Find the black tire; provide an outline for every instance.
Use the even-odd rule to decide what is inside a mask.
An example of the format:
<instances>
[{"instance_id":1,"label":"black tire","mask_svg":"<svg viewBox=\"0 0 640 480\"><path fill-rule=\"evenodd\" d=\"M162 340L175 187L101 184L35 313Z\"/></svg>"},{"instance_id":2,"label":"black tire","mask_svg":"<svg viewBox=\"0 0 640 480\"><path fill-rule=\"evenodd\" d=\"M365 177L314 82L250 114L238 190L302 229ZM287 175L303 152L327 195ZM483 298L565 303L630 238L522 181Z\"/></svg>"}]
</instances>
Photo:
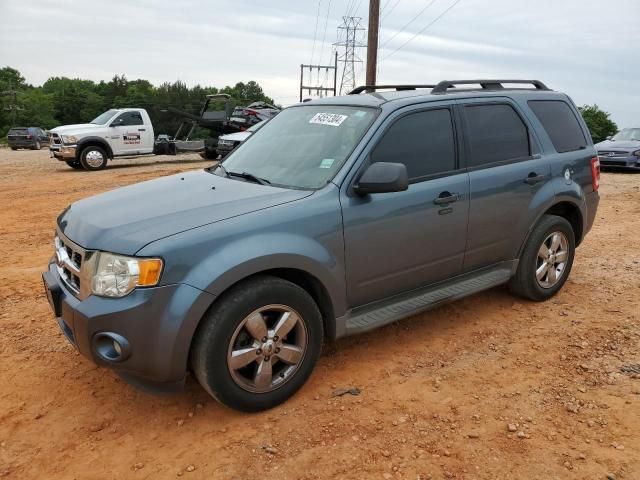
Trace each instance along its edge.
<instances>
[{"instance_id":1,"label":"black tire","mask_svg":"<svg viewBox=\"0 0 640 480\"><path fill-rule=\"evenodd\" d=\"M66 160L68 161L65 161L68 166L74 169L81 170L83 169L83 167L80 162L81 161L75 160L70 160L72 161Z\"/></svg>"},{"instance_id":2,"label":"black tire","mask_svg":"<svg viewBox=\"0 0 640 480\"><path fill-rule=\"evenodd\" d=\"M254 412L271 408L283 402L293 395L308 379L320 354L323 337L322 317L318 307L311 296L301 287L280 278L268 276L258 276L240 283L233 287L214 303L202 320L195 334L190 354L191 366L196 378L206 391L219 401L229 407L247 412ZM233 377L227 360L231 345L242 322L253 312L263 307L271 305L281 305L291 308L297 312L305 328L306 344L302 357L293 373L277 387L269 386L270 391L259 393L249 391L241 386ZM260 361L251 361L247 368L259 369ZM274 374L275 381L281 381ZM281 366L288 366L283 362Z\"/></svg>"},{"instance_id":3,"label":"black tire","mask_svg":"<svg viewBox=\"0 0 640 480\"><path fill-rule=\"evenodd\" d=\"M511 280L509 285L512 292L517 295L535 301L544 301L554 296L562 287L570 274L575 254L575 234L571 225L565 218L553 215L544 215L532 231L523 250L516 273ZM565 235L567 256L560 274L555 282L551 285L544 287L537 277L536 270L539 266L540 259L538 253L546 239L555 232L559 232Z\"/></svg>"},{"instance_id":4,"label":"black tire","mask_svg":"<svg viewBox=\"0 0 640 480\"><path fill-rule=\"evenodd\" d=\"M16 147L11 147L10 146L11 150L15 151L19 149Z\"/></svg>"},{"instance_id":5,"label":"black tire","mask_svg":"<svg viewBox=\"0 0 640 480\"><path fill-rule=\"evenodd\" d=\"M80 158L80 162L82 167L86 170L92 171L101 170L105 168L107 164L108 157L105 151L102 147L96 146L86 146L82 151ZM98 164L93 162L89 163L86 157L94 153L98 153L102 156L102 161Z\"/></svg>"}]
</instances>

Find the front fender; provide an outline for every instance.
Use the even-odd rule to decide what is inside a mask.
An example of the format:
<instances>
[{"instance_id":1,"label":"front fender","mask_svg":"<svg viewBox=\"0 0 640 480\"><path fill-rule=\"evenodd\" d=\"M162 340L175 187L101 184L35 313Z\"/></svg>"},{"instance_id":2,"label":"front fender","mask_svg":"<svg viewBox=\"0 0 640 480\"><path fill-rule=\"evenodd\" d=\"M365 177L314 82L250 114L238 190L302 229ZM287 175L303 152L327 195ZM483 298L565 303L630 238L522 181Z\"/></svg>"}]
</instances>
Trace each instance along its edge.
<instances>
[{"instance_id":1,"label":"front fender","mask_svg":"<svg viewBox=\"0 0 640 480\"><path fill-rule=\"evenodd\" d=\"M78 159L84 147L90 144L96 145L97 144L104 148L109 158L113 158L113 152L110 145L104 138L97 136L88 136L80 139L77 143L77 151Z\"/></svg>"}]
</instances>

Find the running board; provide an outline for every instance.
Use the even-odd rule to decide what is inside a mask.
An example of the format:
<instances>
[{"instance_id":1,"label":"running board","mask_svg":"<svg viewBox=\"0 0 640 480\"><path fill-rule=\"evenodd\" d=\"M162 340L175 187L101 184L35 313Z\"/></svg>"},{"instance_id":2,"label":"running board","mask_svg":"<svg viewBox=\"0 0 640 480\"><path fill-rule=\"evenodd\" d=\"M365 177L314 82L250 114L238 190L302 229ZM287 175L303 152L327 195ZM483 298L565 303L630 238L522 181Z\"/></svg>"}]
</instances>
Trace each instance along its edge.
<instances>
[{"instance_id":1,"label":"running board","mask_svg":"<svg viewBox=\"0 0 640 480\"><path fill-rule=\"evenodd\" d=\"M401 319L418 314L441 304L462 298L507 282L517 267L517 261L512 262L504 262L494 267L466 274L449 281L396 296L386 300L354 309L337 321L338 336L349 335L368 331ZM340 328L341 322L344 327Z\"/></svg>"}]
</instances>

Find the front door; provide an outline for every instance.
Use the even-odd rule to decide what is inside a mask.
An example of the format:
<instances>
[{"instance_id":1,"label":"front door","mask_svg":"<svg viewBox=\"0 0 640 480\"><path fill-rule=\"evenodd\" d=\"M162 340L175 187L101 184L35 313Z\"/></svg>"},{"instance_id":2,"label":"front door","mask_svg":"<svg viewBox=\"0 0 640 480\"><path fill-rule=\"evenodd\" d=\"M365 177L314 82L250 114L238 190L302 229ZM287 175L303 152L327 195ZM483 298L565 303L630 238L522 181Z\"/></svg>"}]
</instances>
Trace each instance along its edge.
<instances>
[{"instance_id":1,"label":"front door","mask_svg":"<svg viewBox=\"0 0 640 480\"><path fill-rule=\"evenodd\" d=\"M146 128L143 121L142 115L136 111L124 111L113 120L110 127L110 143L112 147L114 155L134 155L140 153L143 149L142 145L146 135Z\"/></svg>"},{"instance_id":2,"label":"front door","mask_svg":"<svg viewBox=\"0 0 640 480\"><path fill-rule=\"evenodd\" d=\"M457 140L453 111L449 106L443 105L417 110L415 106L396 113L381 127L384 132L365 155L367 159L359 172L372 162L386 162L405 163L411 183L407 191L358 196L349 189L353 182L343 186L341 197L343 215L348 303L351 308L359 306L455 276L461 272L465 248L468 214L469 182L467 173L458 169Z\"/></svg>"}]
</instances>

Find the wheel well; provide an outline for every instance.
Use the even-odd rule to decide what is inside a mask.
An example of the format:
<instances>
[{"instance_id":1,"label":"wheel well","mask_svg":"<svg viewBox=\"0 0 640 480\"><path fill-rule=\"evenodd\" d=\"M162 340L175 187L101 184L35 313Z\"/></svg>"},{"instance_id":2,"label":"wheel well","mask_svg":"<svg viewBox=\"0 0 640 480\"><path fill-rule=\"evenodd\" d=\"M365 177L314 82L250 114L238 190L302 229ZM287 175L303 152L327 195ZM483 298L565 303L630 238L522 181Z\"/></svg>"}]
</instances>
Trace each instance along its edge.
<instances>
[{"instance_id":1,"label":"wheel well","mask_svg":"<svg viewBox=\"0 0 640 480\"><path fill-rule=\"evenodd\" d=\"M546 211L545 214L549 214L564 217L571 225L575 234L576 246L580 244L582 240L583 224L582 216L580 210L574 204L567 202L562 202L553 206Z\"/></svg>"},{"instance_id":2,"label":"wheel well","mask_svg":"<svg viewBox=\"0 0 640 480\"><path fill-rule=\"evenodd\" d=\"M106 154L109 159L113 159L113 154L111 149L108 143L97 140L89 140L85 142L78 145L78 149L76 153L76 160L80 161L80 157L82 153L87 147L92 146L99 147L105 150Z\"/></svg>"}]
</instances>

